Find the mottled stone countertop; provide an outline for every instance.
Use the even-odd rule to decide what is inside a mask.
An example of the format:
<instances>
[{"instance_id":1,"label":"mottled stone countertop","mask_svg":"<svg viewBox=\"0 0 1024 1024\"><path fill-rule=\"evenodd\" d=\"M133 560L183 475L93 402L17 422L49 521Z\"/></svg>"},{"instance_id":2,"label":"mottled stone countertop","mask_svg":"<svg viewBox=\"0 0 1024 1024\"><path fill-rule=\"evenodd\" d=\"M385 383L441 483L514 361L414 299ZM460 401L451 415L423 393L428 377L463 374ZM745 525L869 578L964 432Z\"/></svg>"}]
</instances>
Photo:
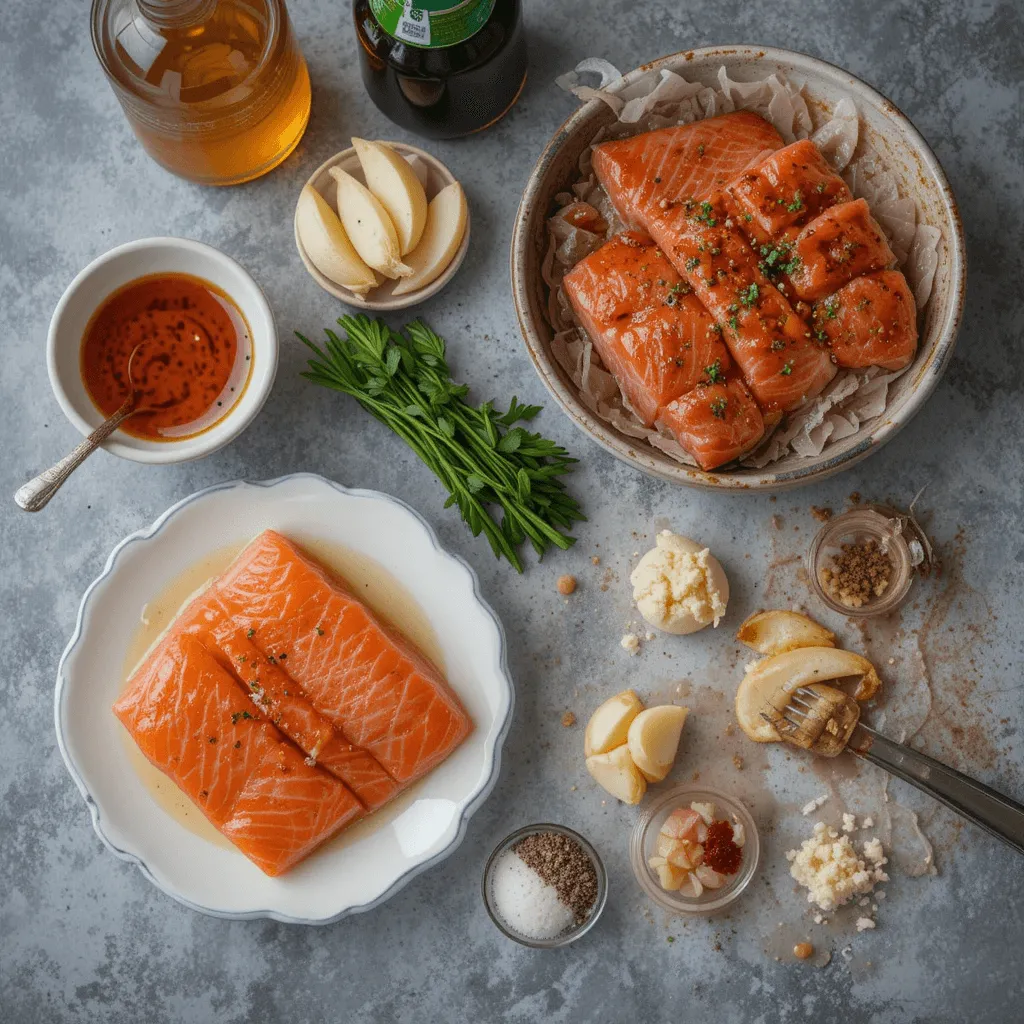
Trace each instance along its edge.
<instances>
[{"instance_id":1,"label":"mottled stone countertop","mask_svg":"<svg viewBox=\"0 0 1024 1024\"><path fill-rule=\"evenodd\" d=\"M359 80L352 26L343 0L290 0L291 14L313 74L313 120L299 150L274 174L239 189L206 190L168 176L136 144L92 54L84 2L8 0L0 17L0 438L0 646L6 666L0 682L0 1016L9 1023L211 1021L487 1021L899 1022L1015 1024L1024 1014L1024 865L1017 855L909 790L868 768L830 778L801 758L726 735L731 696L744 659L730 635L750 609L811 601L796 570L815 523L810 505L843 508L851 493L917 507L943 558L943 574L921 584L902 621L842 635L880 664L889 694L879 712L891 732L919 729L914 743L1022 799L1024 504L1024 311L1021 299L1024 19L1014 0L703 3L526 0L531 73L518 107L492 130L466 141L430 145L464 182L473 213L472 253L450 287L421 312L449 340L453 365L478 394L548 403L538 423L583 459L571 485L590 514L575 548L517 576L470 536L416 458L351 402L300 380L303 352L290 330L316 333L341 310L303 271L292 242L292 205L307 174L352 135L407 139L372 107ZM634 472L579 435L548 399L523 350L508 288L508 249L514 212L533 160L574 103L552 80L586 55L602 54L624 69L680 48L753 41L803 50L844 66L894 99L933 145L960 202L969 248L968 306L957 353L937 392L908 427L868 461L825 484L777 496L714 495L676 488ZM56 748L51 704L55 671L83 592L116 542L192 491L223 480L267 478L301 470L393 494L413 505L474 569L508 632L518 705L498 784L454 854L375 911L320 929L212 919L182 908L103 848ZM242 261L266 290L282 333L277 385L257 422L230 447L198 463L160 469L97 454L42 515L20 514L8 495L78 440L48 389L43 345L51 309L77 270L114 244L158 233L202 238ZM583 771L580 728L560 724L567 708L583 720L604 696L626 685L691 706L677 777L690 777L714 750L730 755L714 781L750 801L763 824L764 862L750 892L722 919L673 920L647 906L629 870L626 839L636 811L605 799ZM600 926L576 946L555 953L524 950L499 936L480 905L478 876L488 850L513 826L545 818L581 828L603 851L612 894ZM811 829L798 807L832 784L838 793L818 813L835 823L842 806L892 822L895 863L875 931L858 936L850 923L815 926L782 854ZM718 633L651 640L631 659L617 642L633 616L627 579L631 565L663 524L705 541L722 559L734 585L730 614ZM803 936L834 953L824 969L773 958ZM935 850L933 875L912 825L912 810ZM571 599L559 597L554 580L567 571L581 580Z\"/></svg>"}]
</instances>

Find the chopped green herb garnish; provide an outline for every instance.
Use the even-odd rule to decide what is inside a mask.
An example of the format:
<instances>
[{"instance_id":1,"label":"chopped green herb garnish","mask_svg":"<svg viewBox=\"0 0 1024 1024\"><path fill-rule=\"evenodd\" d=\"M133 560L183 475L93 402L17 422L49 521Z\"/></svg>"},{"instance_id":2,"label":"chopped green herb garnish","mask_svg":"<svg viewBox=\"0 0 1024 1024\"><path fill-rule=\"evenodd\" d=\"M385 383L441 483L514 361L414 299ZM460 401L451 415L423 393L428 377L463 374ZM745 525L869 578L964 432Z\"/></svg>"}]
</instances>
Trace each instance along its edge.
<instances>
[{"instance_id":1,"label":"chopped green herb garnish","mask_svg":"<svg viewBox=\"0 0 1024 1024\"><path fill-rule=\"evenodd\" d=\"M254 717L246 710L241 713L241 717L246 720L250 720Z\"/></svg>"},{"instance_id":2,"label":"chopped green herb garnish","mask_svg":"<svg viewBox=\"0 0 1024 1024\"><path fill-rule=\"evenodd\" d=\"M740 291L739 296L739 300L742 305L749 308L755 305L759 296L759 288L756 282L749 285L746 289Z\"/></svg>"},{"instance_id":3,"label":"chopped green herb garnish","mask_svg":"<svg viewBox=\"0 0 1024 1024\"><path fill-rule=\"evenodd\" d=\"M722 381L724 376L722 370L720 359L716 359L712 364L704 368L704 372L712 384L718 383Z\"/></svg>"},{"instance_id":4,"label":"chopped green herb garnish","mask_svg":"<svg viewBox=\"0 0 1024 1024\"><path fill-rule=\"evenodd\" d=\"M251 689L255 690L259 688L259 679L250 680L249 685Z\"/></svg>"},{"instance_id":5,"label":"chopped green herb garnish","mask_svg":"<svg viewBox=\"0 0 1024 1024\"><path fill-rule=\"evenodd\" d=\"M816 192L820 193L824 193L826 189L826 183L827 182L823 181L818 183L816 187Z\"/></svg>"},{"instance_id":6,"label":"chopped green herb garnish","mask_svg":"<svg viewBox=\"0 0 1024 1024\"><path fill-rule=\"evenodd\" d=\"M734 331L738 331L738 318L734 315L729 318L728 322L730 327Z\"/></svg>"},{"instance_id":7,"label":"chopped green herb garnish","mask_svg":"<svg viewBox=\"0 0 1024 1024\"><path fill-rule=\"evenodd\" d=\"M780 371L779 371L781 375L788 376L792 374L793 366L793 361L789 360L783 367Z\"/></svg>"},{"instance_id":8,"label":"chopped green herb garnish","mask_svg":"<svg viewBox=\"0 0 1024 1024\"><path fill-rule=\"evenodd\" d=\"M771 344L770 347L772 351L781 351L785 350L786 346L785 342L779 339L774 339Z\"/></svg>"},{"instance_id":9,"label":"chopped green herb garnish","mask_svg":"<svg viewBox=\"0 0 1024 1024\"><path fill-rule=\"evenodd\" d=\"M814 331L814 335L816 339L823 342L827 342L829 339L827 332L820 328Z\"/></svg>"},{"instance_id":10,"label":"chopped green herb garnish","mask_svg":"<svg viewBox=\"0 0 1024 1024\"><path fill-rule=\"evenodd\" d=\"M727 399L722 396L711 401L710 408L713 416L720 419L724 419L726 414L728 403Z\"/></svg>"},{"instance_id":11,"label":"chopped green herb garnish","mask_svg":"<svg viewBox=\"0 0 1024 1024\"><path fill-rule=\"evenodd\" d=\"M833 296L825 300L823 307L826 319L834 319L838 316L839 308L839 300L834 296Z\"/></svg>"},{"instance_id":12,"label":"chopped green herb garnish","mask_svg":"<svg viewBox=\"0 0 1024 1024\"><path fill-rule=\"evenodd\" d=\"M710 227L716 226L717 222L714 216L714 207L712 203L705 201L700 204L700 213L696 214L696 219L706 224Z\"/></svg>"},{"instance_id":13,"label":"chopped green herb garnish","mask_svg":"<svg viewBox=\"0 0 1024 1024\"><path fill-rule=\"evenodd\" d=\"M246 633L247 638L251 638L255 635L255 631L256 632L254 628L249 628Z\"/></svg>"},{"instance_id":14,"label":"chopped green herb garnish","mask_svg":"<svg viewBox=\"0 0 1024 1024\"><path fill-rule=\"evenodd\" d=\"M675 937L670 935L666 938L667 943L672 943L675 941Z\"/></svg>"},{"instance_id":15,"label":"chopped green herb garnish","mask_svg":"<svg viewBox=\"0 0 1024 1024\"><path fill-rule=\"evenodd\" d=\"M722 333L722 329L721 325L717 323L713 323L708 329L708 333L715 333L720 334Z\"/></svg>"},{"instance_id":16,"label":"chopped green herb garnish","mask_svg":"<svg viewBox=\"0 0 1024 1024\"><path fill-rule=\"evenodd\" d=\"M702 157L705 152L705 148L704 144L698 144L698 155Z\"/></svg>"},{"instance_id":17,"label":"chopped green herb garnish","mask_svg":"<svg viewBox=\"0 0 1024 1024\"><path fill-rule=\"evenodd\" d=\"M692 271L700 266L700 261L699 257L690 257L686 262L685 266L687 271Z\"/></svg>"},{"instance_id":18,"label":"chopped green herb garnish","mask_svg":"<svg viewBox=\"0 0 1024 1024\"><path fill-rule=\"evenodd\" d=\"M746 222L750 222L754 219L753 218L751 214L747 213L748 214L744 214L744 219Z\"/></svg>"},{"instance_id":19,"label":"chopped green herb garnish","mask_svg":"<svg viewBox=\"0 0 1024 1024\"><path fill-rule=\"evenodd\" d=\"M247 660L247 655L243 654L237 657L237 660L241 663L245 663L248 659Z\"/></svg>"},{"instance_id":20,"label":"chopped green herb garnish","mask_svg":"<svg viewBox=\"0 0 1024 1024\"><path fill-rule=\"evenodd\" d=\"M787 211L792 213L799 212L803 207L802 197L801 193L798 189L794 194L793 201L786 206Z\"/></svg>"}]
</instances>

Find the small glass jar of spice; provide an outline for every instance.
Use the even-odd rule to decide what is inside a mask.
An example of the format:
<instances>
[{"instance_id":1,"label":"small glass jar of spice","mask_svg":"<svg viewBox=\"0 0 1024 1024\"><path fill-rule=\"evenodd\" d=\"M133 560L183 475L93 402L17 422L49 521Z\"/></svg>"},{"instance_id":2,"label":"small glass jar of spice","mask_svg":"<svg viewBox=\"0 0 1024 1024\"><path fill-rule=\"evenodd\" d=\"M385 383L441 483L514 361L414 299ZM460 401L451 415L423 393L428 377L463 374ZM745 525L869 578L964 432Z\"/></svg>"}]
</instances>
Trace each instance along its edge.
<instances>
[{"instance_id":1,"label":"small glass jar of spice","mask_svg":"<svg viewBox=\"0 0 1024 1024\"><path fill-rule=\"evenodd\" d=\"M889 613L901 605L909 592L917 567L927 559L927 541L920 533L911 517L883 506L870 506L849 511L827 522L813 540L807 556L807 570L812 588L821 601L834 611L850 617L866 617Z\"/></svg>"}]
</instances>

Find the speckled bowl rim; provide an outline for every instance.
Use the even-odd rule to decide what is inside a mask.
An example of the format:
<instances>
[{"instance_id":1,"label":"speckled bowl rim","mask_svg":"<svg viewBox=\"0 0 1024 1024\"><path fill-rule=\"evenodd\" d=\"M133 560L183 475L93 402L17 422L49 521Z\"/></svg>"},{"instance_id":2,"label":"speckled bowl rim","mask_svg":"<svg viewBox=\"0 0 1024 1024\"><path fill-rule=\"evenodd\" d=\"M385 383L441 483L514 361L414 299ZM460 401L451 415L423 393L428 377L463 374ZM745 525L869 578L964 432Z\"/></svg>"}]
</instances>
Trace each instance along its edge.
<instances>
[{"instance_id":1,"label":"speckled bowl rim","mask_svg":"<svg viewBox=\"0 0 1024 1024\"><path fill-rule=\"evenodd\" d=\"M541 822L523 826L506 835L494 848L486 861L482 875L481 892L484 905L490 920L503 935L517 944L534 949L560 949L572 944L589 932L597 922L606 906L608 895L608 875L602 858L591 842L578 832L566 826L548 822ZM594 905L583 924L571 928L551 939L531 939L508 926L492 903L490 882L495 865L502 854L521 839L544 832L554 832L576 841L591 860L597 876L598 890Z\"/></svg>"},{"instance_id":2,"label":"speckled bowl rim","mask_svg":"<svg viewBox=\"0 0 1024 1024\"><path fill-rule=\"evenodd\" d=\"M466 226L459 246L448 265L434 281L419 290L400 296L389 296L377 299L361 296L335 283L319 271L309 258L300 239L296 212L293 218L293 231L296 248L306 270L322 289L349 305L362 309L386 312L407 309L424 302L442 290L455 275L468 253L471 227L471 215L467 199ZM416 155L430 165L445 181L445 186L458 181L447 166L435 156L420 148L406 143L377 139L402 154ZM326 159L310 176L304 184L319 192L314 183L330 168L355 156L355 147L348 147Z\"/></svg>"},{"instance_id":3,"label":"speckled bowl rim","mask_svg":"<svg viewBox=\"0 0 1024 1024\"><path fill-rule=\"evenodd\" d=\"M500 619L483 596L476 572L464 559L444 548L430 525L419 512L401 500L379 491L347 487L314 473L295 473L264 481L227 481L198 491L171 506L150 525L131 533L117 544L108 556L102 572L88 587L80 603L73 633L59 661L54 696L54 720L58 748L67 769L87 805L94 830L105 846L120 859L134 864L148 881L182 905L208 916L231 920L271 919L281 923L317 926L332 924L349 916L370 911L386 902L419 875L448 858L464 841L470 820L492 792L500 774L502 750L511 727L515 705L515 689L508 663L507 637ZM484 782L464 802L454 834L446 846L431 856L411 866L377 897L365 903L346 907L333 915L312 919L292 916L269 908L236 912L213 909L194 902L162 884L141 857L116 845L106 834L99 809L65 742L63 708L67 682L65 665L82 639L85 618L94 592L103 585L116 566L119 556L127 547L151 540L184 508L220 491L250 488L269 490L282 485L307 483L325 485L346 496L387 502L400 508L415 521L439 556L458 565L469 579L474 600L493 623L496 635L496 669L506 682L505 701L500 722L495 732Z\"/></svg>"},{"instance_id":4,"label":"speckled bowl rim","mask_svg":"<svg viewBox=\"0 0 1024 1024\"><path fill-rule=\"evenodd\" d=\"M510 254L512 293L519 323L531 360L545 386L577 428L617 458L652 476L703 489L743 492L757 490L777 491L807 485L849 468L876 451L906 425L933 392L952 357L964 310L967 264L963 226L954 194L940 163L919 131L900 109L877 90L847 70L802 52L777 48L742 44L679 51L638 67L623 77L626 86L647 72L686 63L692 66L711 63L730 65L765 59L826 79L848 90L853 96L889 114L902 131L903 138L937 184L945 216L951 294L949 315L934 326L935 341L925 362L914 370L917 380L897 413L870 421L855 444L840 454L830 455L827 448L820 456L805 459L799 467L775 472L766 469L715 473L683 465L624 435L587 410L551 353L549 325L531 320L529 299L536 283L527 272L531 240L530 224L535 216L546 216L547 211L534 208L545 176L559 151L604 103L596 98L584 103L560 126L545 148L529 177L516 216Z\"/></svg>"}]
</instances>

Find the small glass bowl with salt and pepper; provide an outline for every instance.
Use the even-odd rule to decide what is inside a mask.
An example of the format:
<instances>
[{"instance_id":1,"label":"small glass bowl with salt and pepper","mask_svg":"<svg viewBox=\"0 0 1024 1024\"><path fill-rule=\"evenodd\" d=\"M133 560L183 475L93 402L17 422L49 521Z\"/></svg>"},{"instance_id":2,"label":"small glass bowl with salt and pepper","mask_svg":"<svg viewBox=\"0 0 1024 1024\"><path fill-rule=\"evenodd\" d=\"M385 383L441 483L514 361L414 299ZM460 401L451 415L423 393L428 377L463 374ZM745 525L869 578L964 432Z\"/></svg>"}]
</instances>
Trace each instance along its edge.
<instances>
[{"instance_id":1,"label":"small glass bowl with salt and pepper","mask_svg":"<svg viewBox=\"0 0 1024 1024\"><path fill-rule=\"evenodd\" d=\"M811 586L818 598L832 610L849 617L868 617L892 612L904 602L912 585L917 569L926 567L932 557L929 542L912 516L886 506L872 505L851 510L827 522L815 537L808 552L806 566Z\"/></svg>"},{"instance_id":2,"label":"small glass bowl with salt and pepper","mask_svg":"<svg viewBox=\"0 0 1024 1024\"><path fill-rule=\"evenodd\" d=\"M484 905L492 921L505 936L522 945L539 949L561 948L575 942L593 927L604 908L607 897L607 876L600 855L585 838L573 830L556 824L540 823L520 828L504 838L491 853L484 868L482 890Z\"/></svg>"}]
</instances>

